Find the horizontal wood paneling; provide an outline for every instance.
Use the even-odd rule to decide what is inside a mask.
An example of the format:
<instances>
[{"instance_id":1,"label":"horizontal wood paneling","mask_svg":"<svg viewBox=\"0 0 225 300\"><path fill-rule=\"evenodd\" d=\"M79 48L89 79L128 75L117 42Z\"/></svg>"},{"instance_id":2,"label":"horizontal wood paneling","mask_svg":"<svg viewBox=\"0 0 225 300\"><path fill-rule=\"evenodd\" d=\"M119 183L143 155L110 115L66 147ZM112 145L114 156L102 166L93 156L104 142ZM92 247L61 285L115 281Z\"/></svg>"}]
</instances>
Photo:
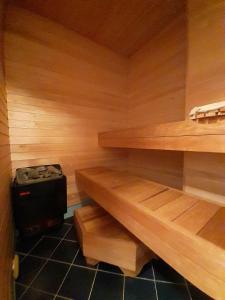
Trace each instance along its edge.
<instances>
[{"instance_id":1,"label":"horizontal wood paneling","mask_svg":"<svg viewBox=\"0 0 225 300\"><path fill-rule=\"evenodd\" d=\"M192 107L220 101L225 99L224 86L224 25L224 1L220 0L211 1L207 0L200 1L188 0L188 35L189 39L188 48L188 56L186 92L186 114L187 118ZM188 192L216 201L225 203L225 174L224 170L225 160L225 154L217 154L185 153L184 160L184 189ZM221 121L220 124L225 126L225 121Z\"/></svg>"},{"instance_id":2,"label":"horizontal wood paneling","mask_svg":"<svg viewBox=\"0 0 225 300\"><path fill-rule=\"evenodd\" d=\"M180 16L167 23L167 25L144 47L131 57L130 73L129 78L129 92L130 110L129 115L130 123L130 127L136 127L159 123L184 120L185 92L186 51L186 31L185 8L180 12ZM137 150L129 150L129 170L138 174L174 187L182 188L182 178L183 158L181 153L176 153L159 151Z\"/></svg>"},{"instance_id":3,"label":"horizontal wood paneling","mask_svg":"<svg viewBox=\"0 0 225 300\"><path fill-rule=\"evenodd\" d=\"M11 163L10 159L9 136L8 124L7 115L7 108L5 87L5 83L3 65L3 13L5 8L4 1L0 1L0 196L0 243L1 247L0 262L0 299L8 300L12 298L12 266L13 244L12 219L12 216L9 190L11 178Z\"/></svg>"},{"instance_id":4,"label":"horizontal wood paneling","mask_svg":"<svg viewBox=\"0 0 225 300\"><path fill-rule=\"evenodd\" d=\"M9 119L12 166L13 172L19 167L43 164L60 163L68 179L68 205L80 202L81 195L77 187L74 173L76 169L99 165L112 165L116 167L124 166L127 155L125 151L103 149L98 146L97 133L106 129L116 129L127 123L124 114L127 103L127 84L128 60L53 22L15 6L9 6L7 17L7 28L5 37L6 45L6 71Z\"/></svg>"}]
</instances>

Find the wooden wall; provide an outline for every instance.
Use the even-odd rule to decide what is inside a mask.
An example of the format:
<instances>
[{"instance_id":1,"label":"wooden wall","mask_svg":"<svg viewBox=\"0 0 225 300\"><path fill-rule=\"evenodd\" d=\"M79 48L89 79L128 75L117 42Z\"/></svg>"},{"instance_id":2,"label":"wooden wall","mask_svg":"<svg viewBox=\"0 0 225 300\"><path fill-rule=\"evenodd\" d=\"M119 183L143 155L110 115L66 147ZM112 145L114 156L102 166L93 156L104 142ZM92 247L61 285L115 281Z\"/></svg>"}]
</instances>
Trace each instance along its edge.
<instances>
[{"instance_id":1,"label":"wooden wall","mask_svg":"<svg viewBox=\"0 0 225 300\"><path fill-rule=\"evenodd\" d=\"M9 6L7 17L6 44L6 71L10 135L12 165L13 171L19 167L43 164L60 163L68 179L69 206L80 201L80 195L75 182L75 169L102 165L123 167L127 156L126 151L102 149L98 147L97 132L114 129L122 126L127 123L125 111L127 106L127 84L128 60L58 24L15 6Z\"/></svg>"},{"instance_id":2,"label":"wooden wall","mask_svg":"<svg viewBox=\"0 0 225 300\"><path fill-rule=\"evenodd\" d=\"M225 100L224 85L224 0L216 0L212 1L208 0L197 1L193 0L188 0L188 57L186 99L186 116L193 106L206 104L215 102ZM196 194L212 200L219 201L225 203L225 174L224 170L225 162L225 154L189 153L185 153L184 162L184 189L188 192Z\"/></svg>"},{"instance_id":3,"label":"wooden wall","mask_svg":"<svg viewBox=\"0 0 225 300\"><path fill-rule=\"evenodd\" d=\"M187 29L185 0L182 0L183 14L174 19L145 46L128 59L114 53L59 25L25 10L10 6L8 11L6 41L6 67L12 164L13 169L27 165L34 165L60 162L68 178L69 205L80 201L81 196L76 186L74 173L76 169L100 165L128 168L131 172L177 188L183 188L190 192L203 191L221 198L224 194L224 155L189 153L185 155L181 152L163 151L102 149L97 146L97 132L126 127L133 127L156 123L183 120L190 109L195 105L218 101L224 98L223 77L222 14L222 1L218 0L212 2L208 0L198 1L190 0L188 5L189 13L188 37L189 41L188 52L188 69L186 81L187 53ZM186 101L185 99L185 86L187 82ZM212 44L210 36L215 36ZM183 167L185 177L183 182Z\"/></svg>"},{"instance_id":4,"label":"wooden wall","mask_svg":"<svg viewBox=\"0 0 225 300\"><path fill-rule=\"evenodd\" d=\"M0 1L0 196L0 243L1 247L0 260L0 299L6 300L11 299L12 295L12 254L13 242L12 244L13 237L12 228L11 209L9 189L11 177L10 155L9 142L8 124L7 115L7 107L4 76L3 55L3 12L5 8L4 1Z\"/></svg>"},{"instance_id":5,"label":"wooden wall","mask_svg":"<svg viewBox=\"0 0 225 300\"><path fill-rule=\"evenodd\" d=\"M129 116L130 120L130 126L133 127L155 123L175 121L184 119L185 95L185 79L186 57L186 30L185 7L183 0L183 14L176 18L171 22L153 39L143 48L131 57L130 74L129 78L130 88L129 92L130 110ZM183 153L177 152L140 150L129 150L129 169L133 172L150 178L168 185L180 188L182 187Z\"/></svg>"}]
</instances>

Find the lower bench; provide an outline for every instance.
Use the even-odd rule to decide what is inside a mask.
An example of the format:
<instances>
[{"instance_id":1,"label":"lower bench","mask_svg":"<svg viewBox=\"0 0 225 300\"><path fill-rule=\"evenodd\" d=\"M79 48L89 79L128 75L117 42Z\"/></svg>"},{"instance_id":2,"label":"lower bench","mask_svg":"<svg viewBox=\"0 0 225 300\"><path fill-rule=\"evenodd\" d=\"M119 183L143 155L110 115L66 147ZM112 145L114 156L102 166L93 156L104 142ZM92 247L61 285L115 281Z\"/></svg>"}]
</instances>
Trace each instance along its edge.
<instances>
[{"instance_id":1,"label":"lower bench","mask_svg":"<svg viewBox=\"0 0 225 300\"><path fill-rule=\"evenodd\" d=\"M74 219L79 239L87 264L94 265L101 261L115 265L119 267L126 276L134 276L138 275L142 268L154 255L148 248L129 232L105 211L101 207L90 205L75 210Z\"/></svg>"},{"instance_id":2,"label":"lower bench","mask_svg":"<svg viewBox=\"0 0 225 300\"><path fill-rule=\"evenodd\" d=\"M77 172L77 180L79 187L133 234L155 253L170 265L193 284L215 299L220 300L225 300L225 207L205 201L196 197L186 194L181 191L138 177L131 175L126 172L120 172L101 167L82 170Z\"/></svg>"}]
</instances>

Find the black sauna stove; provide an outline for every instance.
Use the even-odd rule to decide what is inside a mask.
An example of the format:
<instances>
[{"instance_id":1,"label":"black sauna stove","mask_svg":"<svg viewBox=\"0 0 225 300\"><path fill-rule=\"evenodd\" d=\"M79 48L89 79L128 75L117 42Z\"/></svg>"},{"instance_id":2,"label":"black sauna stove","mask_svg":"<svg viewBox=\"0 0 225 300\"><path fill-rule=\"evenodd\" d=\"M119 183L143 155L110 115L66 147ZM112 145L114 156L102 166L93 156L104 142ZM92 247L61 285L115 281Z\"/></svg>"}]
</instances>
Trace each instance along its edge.
<instances>
[{"instance_id":1,"label":"black sauna stove","mask_svg":"<svg viewBox=\"0 0 225 300\"><path fill-rule=\"evenodd\" d=\"M52 165L36 166L16 169L16 175L12 187L12 197L14 214L15 224L19 232L22 237L28 237L36 235L60 226L64 220L64 214L67 210L67 198L66 177L62 172L60 165L56 164Z\"/></svg>"}]
</instances>

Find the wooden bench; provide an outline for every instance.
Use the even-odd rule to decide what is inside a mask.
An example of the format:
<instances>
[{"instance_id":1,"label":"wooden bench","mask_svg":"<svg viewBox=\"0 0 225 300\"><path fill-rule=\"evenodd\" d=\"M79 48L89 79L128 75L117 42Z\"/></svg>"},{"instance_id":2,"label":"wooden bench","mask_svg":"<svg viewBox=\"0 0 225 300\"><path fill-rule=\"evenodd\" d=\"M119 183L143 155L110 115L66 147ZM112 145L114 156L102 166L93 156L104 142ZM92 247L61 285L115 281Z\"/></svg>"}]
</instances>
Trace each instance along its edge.
<instances>
[{"instance_id":1,"label":"wooden bench","mask_svg":"<svg viewBox=\"0 0 225 300\"><path fill-rule=\"evenodd\" d=\"M101 261L115 265L119 267L126 276L137 276L143 267L154 255L147 247L129 232L109 214L99 206L89 205L75 210L74 219L79 239L87 264L94 265Z\"/></svg>"},{"instance_id":2,"label":"wooden bench","mask_svg":"<svg viewBox=\"0 0 225 300\"><path fill-rule=\"evenodd\" d=\"M225 300L225 207L220 206L186 194L178 190L128 174L129 173L115 171L101 167L77 171L78 186L86 193L153 251L196 286L215 299L221 300Z\"/></svg>"}]
</instances>

